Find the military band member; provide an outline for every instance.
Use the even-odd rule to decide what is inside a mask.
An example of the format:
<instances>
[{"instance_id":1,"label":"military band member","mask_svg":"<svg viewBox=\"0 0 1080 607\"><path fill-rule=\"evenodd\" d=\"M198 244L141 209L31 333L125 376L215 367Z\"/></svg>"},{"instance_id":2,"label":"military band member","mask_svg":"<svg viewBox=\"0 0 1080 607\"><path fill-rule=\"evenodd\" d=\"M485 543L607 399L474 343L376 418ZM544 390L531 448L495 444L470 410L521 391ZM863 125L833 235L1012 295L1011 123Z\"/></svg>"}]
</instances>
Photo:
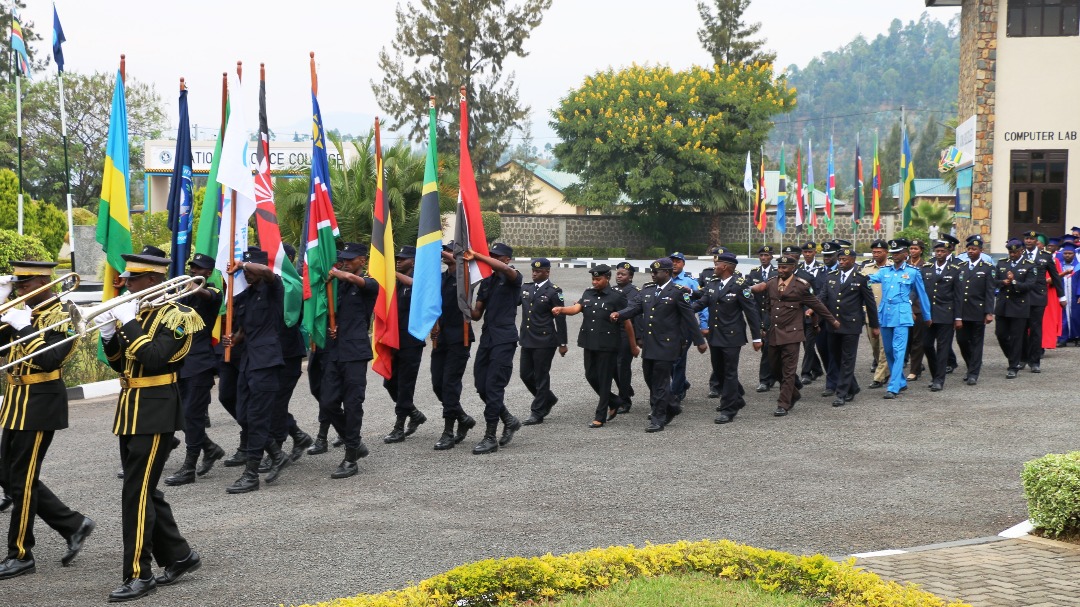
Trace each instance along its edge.
<instances>
[{"instance_id":1,"label":"military band member","mask_svg":"<svg viewBox=\"0 0 1080 607\"><path fill-rule=\"evenodd\" d=\"M561 356L566 355L568 338L565 317L552 315L552 309L564 305L563 290L550 280L551 263L547 258L536 258L531 261L532 282L521 287L521 322L519 338L521 352L519 366L519 376L533 398L529 415L522 423L526 425L542 424L558 400L550 388L550 369L557 348Z\"/></svg>"},{"instance_id":2,"label":"military band member","mask_svg":"<svg viewBox=\"0 0 1080 607\"><path fill-rule=\"evenodd\" d=\"M758 305L749 289L749 282L743 278L734 276L737 260L735 254L723 253L714 256L714 271L700 298L692 303L692 310L709 309L709 322L708 341L712 371L720 380L720 404L716 410L721 414L714 419L716 424L725 424L733 421L739 410L745 406L744 391L738 377L738 366L741 349L747 343L746 332L749 327L754 350L759 351L762 346Z\"/></svg>"},{"instance_id":3,"label":"military band member","mask_svg":"<svg viewBox=\"0 0 1080 607\"><path fill-rule=\"evenodd\" d=\"M462 379L469 359L474 338L471 323L466 323L458 304L456 264L451 245L443 245L442 258L448 269L442 273L441 290L442 312L432 331L433 351L431 355L430 370L433 390L443 409L444 430L434 446L434 450L448 450L463 441L469 431L476 425L476 421L464 411L461 405ZM468 342L464 341L467 330Z\"/></svg>"},{"instance_id":4,"label":"military band member","mask_svg":"<svg viewBox=\"0 0 1080 607\"><path fill-rule=\"evenodd\" d=\"M928 322L924 337L924 347L931 376L930 391L939 391L943 390L948 364L948 354L951 349L955 330L962 326L963 289L960 271L951 261L947 242L939 240L934 245L934 261L927 263L920 269L930 305L924 317Z\"/></svg>"},{"instance_id":5,"label":"military band member","mask_svg":"<svg viewBox=\"0 0 1080 607\"><path fill-rule=\"evenodd\" d=\"M836 328L840 325L831 313L813 294L809 281L795 276L797 258L783 255L778 262L776 275L769 278L767 282L755 285L751 288L752 292L765 294L770 317L769 324L769 355L772 367L780 375L781 387L774 416L785 416L801 397L798 386L798 360L800 347L804 340L804 305Z\"/></svg>"},{"instance_id":6,"label":"military band member","mask_svg":"<svg viewBox=\"0 0 1080 607\"><path fill-rule=\"evenodd\" d=\"M871 333L880 336L877 314L877 304L867 278L856 269L854 249L843 247L838 252L838 268L826 276L820 298L825 305L834 315L839 322L839 327L826 326L829 351L833 358L831 365L836 368L837 382L833 406L838 407L852 401L860 390L855 374L859 337L865 324L869 325Z\"/></svg>"},{"instance_id":7,"label":"military band member","mask_svg":"<svg viewBox=\"0 0 1080 607\"><path fill-rule=\"evenodd\" d=\"M413 283L412 275L415 261L415 246L403 246L396 255L397 289L396 297L398 306L399 330L399 349L395 352L391 378L384 380L384 386L395 405L395 423L393 429L384 439L385 443L398 443L416 432L419 426L427 421L426 417L414 404L415 386L421 363L425 341L412 336L408 329Z\"/></svg>"},{"instance_id":8,"label":"military band member","mask_svg":"<svg viewBox=\"0 0 1080 607\"><path fill-rule=\"evenodd\" d=\"M635 348L640 348L641 342L640 316L631 321L637 343L632 343L629 338L629 333L621 329L620 340L620 346L615 378L615 382L618 389L618 414L629 412L632 406L632 399L635 394L632 383L632 362L635 356L632 352ZM615 276L616 281L612 288L625 296L628 302L639 296L639 289L633 283L633 276L638 269L627 261L623 261L616 265Z\"/></svg>"},{"instance_id":9,"label":"military band member","mask_svg":"<svg viewBox=\"0 0 1080 607\"><path fill-rule=\"evenodd\" d=\"M995 333L1001 348L1008 362L1007 379L1015 379L1021 366L1024 335L1031 312L1030 299L1037 296L1036 285L1038 281L1035 265L1025 255L1024 243L1016 238L1007 242L1008 257L997 262L995 269L995 280L998 291L995 303L996 328Z\"/></svg>"},{"instance_id":10,"label":"military band member","mask_svg":"<svg viewBox=\"0 0 1080 607\"><path fill-rule=\"evenodd\" d=\"M67 391L61 375L61 367L74 349L75 341L45 350L75 334L69 320L69 312L52 291L44 290L26 300L25 307L11 308L0 317L0 343L8 344L18 339L36 336L10 348L7 353L10 361L30 357L5 372L6 389L0 411L0 426L4 427L0 441L0 484L15 504L9 522L7 553L0 565L0 580L35 572L36 566L33 550L35 545L34 524L37 516L67 540L67 551L61 559L62 566L69 566L96 525L93 520L67 506L39 479L42 464L57 430L68 428L68 406ZM13 275L0 281L0 302L6 302L13 289L20 298L51 282L53 269L58 264L50 262L17 261L11 263Z\"/></svg>"},{"instance_id":11,"label":"military band member","mask_svg":"<svg viewBox=\"0 0 1080 607\"><path fill-rule=\"evenodd\" d=\"M610 287L611 269L607 264L598 264L589 271L592 277L592 288L585 290L581 297L574 305L553 308L551 312L559 318L584 312L584 317L579 332L577 345L583 349L586 380L598 395L599 401L589 428L600 428L617 416L618 399L610 390L615 374L621 337L624 331L629 337L628 341L632 344L631 354L636 357L639 352L636 343L633 326L628 319L615 324L610 318L611 313L626 307L627 301L625 294Z\"/></svg>"},{"instance_id":12,"label":"military band member","mask_svg":"<svg viewBox=\"0 0 1080 607\"><path fill-rule=\"evenodd\" d=\"M612 321L631 319L639 315L643 315L643 373L650 390L651 411L646 429L648 433L662 431L681 411L672 392L672 368L682 352L682 341L689 335L701 354L707 350L706 343L699 329L698 321L690 307L690 293L675 284L672 279L673 265L670 258L661 258L649 264L654 282L644 284L637 300L628 302L627 307L613 313L610 317Z\"/></svg>"},{"instance_id":13,"label":"military band member","mask_svg":"<svg viewBox=\"0 0 1080 607\"><path fill-rule=\"evenodd\" d=\"M868 337L871 347L871 351L874 361L872 365L873 377L869 389L878 389L883 387L889 382L889 369L879 330L876 335L872 332L868 332ZM877 239L871 243L871 259L863 263L859 272L868 277L876 273L888 265L888 243L884 240ZM880 283L872 283L870 286L875 298L876 306L880 306L882 296Z\"/></svg>"},{"instance_id":14,"label":"military band member","mask_svg":"<svg viewBox=\"0 0 1080 607\"><path fill-rule=\"evenodd\" d=\"M174 432L184 426L177 379L195 332L203 328L203 321L193 309L174 302L150 308L133 300L119 304L97 318L105 323L100 332L104 350L111 367L120 374L121 389L115 413L113 432L118 436L124 475L121 501L123 538L123 584L109 595L109 602L132 600L154 591L157 585L168 585L202 566L200 557L180 534L170 506L157 486L171 448ZM130 293L136 294L163 282L171 260L158 256L124 254L127 268L123 275ZM155 579L151 567L151 556L165 571Z\"/></svg>"},{"instance_id":15,"label":"military band member","mask_svg":"<svg viewBox=\"0 0 1080 607\"><path fill-rule=\"evenodd\" d=\"M764 292L754 292L755 298L758 304L760 317L762 342L761 356L759 366L759 383L756 389L758 393L766 392L776 383L778 370L771 368L768 351L769 345L769 328L770 316ZM764 283L776 274L776 269L772 266L773 248L768 245L762 245L757 252L760 265L747 273L747 279L751 286Z\"/></svg>"},{"instance_id":16,"label":"military band member","mask_svg":"<svg viewBox=\"0 0 1080 607\"><path fill-rule=\"evenodd\" d=\"M882 342L890 372L889 384L884 399L895 399L899 393L907 388L907 380L903 372L906 351L909 340L908 330L916 323L913 311L913 300L917 300L922 309L928 310L930 306L919 270L906 263L911 243L904 238L889 240L889 250L893 263L867 278L871 284L881 284L882 298L878 311Z\"/></svg>"},{"instance_id":17,"label":"military band member","mask_svg":"<svg viewBox=\"0 0 1080 607\"><path fill-rule=\"evenodd\" d=\"M995 278L995 265L982 260L983 240L978 237L967 240L966 256L958 261L962 286L961 324L956 331L956 340L966 367L964 382L968 385L976 385L981 369L986 324L993 322L995 306L994 300L996 287Z\"/></svg>"},{"instance_id":18,"label":"military band member","mask_svg":"<svg viewBox=\"0 0 1080 607\"><path fill-rule=\"evenodd\" d=\"M1062 291L1062 282L1052 255L1037 248L1040 234L1034 231L1024 232L1023 238L1024 246L1024 259L1034 264L1035 283L1027 300L1030 309L1021 360L1029 365L1032 373L1041 373L1041 360L1043 353L1042 339L1043 329L1043 316L1048 304L1047 300L1048 286L1053 286L1058 296L1058 301L1054 305L1063 305L1067 301Z\"/></svg>"}]
</instances>

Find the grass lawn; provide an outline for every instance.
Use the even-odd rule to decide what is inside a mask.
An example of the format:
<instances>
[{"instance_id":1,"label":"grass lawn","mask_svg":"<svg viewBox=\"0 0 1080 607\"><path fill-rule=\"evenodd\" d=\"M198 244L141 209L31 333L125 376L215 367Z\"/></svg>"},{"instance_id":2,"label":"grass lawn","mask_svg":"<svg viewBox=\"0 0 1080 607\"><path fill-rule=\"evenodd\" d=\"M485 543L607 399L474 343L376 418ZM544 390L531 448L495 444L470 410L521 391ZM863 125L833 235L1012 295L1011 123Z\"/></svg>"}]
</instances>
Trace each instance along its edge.
<instances>
[{"instance_id":1,"label":"grass lawn","mask_svg":"<svg viewBox=\"0 0 1080 607\"><path fill-rule=\"evenodd\" d=\"M552 603L553 607L786 607L821 607L824 603L790 594L772 594L759 589L750 582L723 580L700 574L687 574L676 576L663 576L648 578L639 578L602 590L564 598Z\"/></svg>"}]
</instances>

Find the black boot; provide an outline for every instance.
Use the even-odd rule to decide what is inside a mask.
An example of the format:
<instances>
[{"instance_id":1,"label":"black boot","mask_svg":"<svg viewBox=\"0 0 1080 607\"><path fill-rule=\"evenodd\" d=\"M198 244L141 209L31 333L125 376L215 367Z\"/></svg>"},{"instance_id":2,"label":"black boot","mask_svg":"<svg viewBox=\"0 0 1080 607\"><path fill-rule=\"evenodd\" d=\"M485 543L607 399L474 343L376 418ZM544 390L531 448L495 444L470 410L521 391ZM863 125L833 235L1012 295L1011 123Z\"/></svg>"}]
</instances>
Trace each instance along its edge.
<instances>
[{"instance_id":1,"label":"black boot","mask_svg":"<svg viewBox=\"0 0 1080 607\"><path fill-rule=\"evenodd\" d=\"M260 474L265 474L269 472L271 468L272 464L272 460L271 456L267 453L260 462L259 468L258 470Z\"/></svg>"},{"instance_id":2,"label":"black boot","mask_svg":"<svg viewBox=\"0 0 1080 607\"><path fill-rule=\"evenodd\" d=\"M394 426L391 432L383 438L384 443L390 444L403 442L406 436L405 429L405 424L408 417L407 415L398 415Z\"/></svg>"},{"instance_id":3,"label":"black boot","mask_svg":"<svg viewBox=\"0 0 1080 607\"><path fill-rule=\"evenodd\" d=\"M178 486L193 483L196 479L196 467L199 456L199 450L187 452L182 467L166 478L164 484L168 486Z\"/></svg>"},{"instance_id":4,"label":"black boot","mask_svg":"<svg viewBox=\"0 0 1080 607\"><path fill-rule=\"evenodd\" d=\"M314 441L312 437L297 427L295 427L289 432L292 439L292 447L290 455L290 459L294 462L298 460L304 454L305 450L313 445Z\"/></svg>"},{"instance_id":5,"label":"black boot","mask_svg":"<svg viewBox=\"0 0 1080 607\"><path fill-rule=\"evenodd\" d=\"M356 475L358 471L357 461L359 454L357 449L345 447L345 457L339 465L337 469L331 474L331 479L344 479Z\"/></svg>"},{"instance_id":6,"label":"black boot","mask_svg":"<svg viewBox=\"0 0 1080 607\"><path fill-rule=\"evenodd\" d=\"M271 462L270 468L267 472L265 480L268 485L277 480L282 470L293 462L291 457L282 450L280 445L274 441L270 441L266 448L267 452L267 456Z\"/></svg>"},{"instance_id":7,"label":"black boot","mask_svg":"<svg viewBox=\"0 0 1080 607\"><path fill-rule=\"evenodd\" d=\"M434 447L435 450L445 450L452 449L456 444L454 432L454 425L456 420L452 418L444 418L444 430Z\"/></svg>"},{"instance_id":8,"label":"black boot","mask_svg":"<svg viewBox=\"0 0 1080 607\"><path fill-rule=\"evenodd\" d=\"M462 442L470 430L476 425L476 421L470 416L466 414L462 414L458 419L457 431L454 438L456 444Z\"/></svg>"},{"instance_id":9,"label":"black boot","mask_svg":"<svg viewBox=\"0 0 1080 607\"><path fill-rule=\"evenodd\" d=\"M229 494L237 494L246 493L259 490L259 478L258 473L259 459L246 460L246 466L242 475L229 487L225 490Z\"/></svg>"},{"instance_id":10,"label":"black boot","mask_svg":"<svg viewBox=\"0 0 1080 607\"><path fill-rule=\"evenodd\" d=\"M201 462L196 469L197 476L203 476L210 472L215 462L226 456L224 450L218 445L210 441L208 446L204 446L203 450L203 454Z\"/></svg>"},{"instance_id":11,"label":"black boot","mask_svg":"<svg viewBox=\"0 0 1080 607\"><path fill-rule=\"evenodd\" d=\"M505 414L501 416L504 425L503 432L498 441L499 446L506 446L511 442L517 430L519 430L522 426L521 422L508 411L504 409Z\"/></svg>"},{"instance_id":12,"label":"black boot","mask_svg":"<svg viewBox=\"0 0 1080 607\"><path fill-rule=\"evenodd\" d=\"M315 439L311 447L307 448L307 455L315 455L327 453L329 447L326 434L319 434Z\"/></svg>"},{"instance_id":13,"label":"black boot","mask_svg":"<svg viewBox=\"0 0 1080 607\"><path fill-rule=\"evenodd\" d=\"M229 458L223 461L223 465L226 467L237 467L246 465L247 461L246 448L246 440L241 440L236 452Z\"/></svg>"},{"instance_id":14,"label":"black boot","mask_svg":"<svg viewBox=\"0 0 1080 607\"><path fill-rule=\"evenodd\" d=\"M340 447L344 446L345 442L343 438L339 435L332 441L331 445L336 448L340 448Z\"/></svg>"},{"instance_id":15,"label":"black boot","mask_svg":"<svg viewBox=\"0 0 1080 607\"><path fill-rule=\"evenodd\" d=\"M12 504L13 502L12 498L8 496L0 488L0 512L6 511Z\"/></svg>"},{"instance_id":16,"label":"black boot","mask_svg":"<svg viewBox=\"0 0 1080 607\"><path fill-rule=\"evenodd\" d=\"M414 408L412 412L408 415L409 420L404 433L405 436L409 436L415 433L419 426L426 422L427 420L426 416L420 411L418 409Z\"/></svg>"},{"instance_id":17,"label":"black boot","mask_svg":"<svg viewBox=\"0 0 1080 607\"><path fill-rule=\"evenodd\" d=\"M472 453L476 455L493 453L498 450L499 444L496 438L496 434L498 426L498 421L486 423L485 435L481 442L474 446Z\"/></svg>"}]
</instances>

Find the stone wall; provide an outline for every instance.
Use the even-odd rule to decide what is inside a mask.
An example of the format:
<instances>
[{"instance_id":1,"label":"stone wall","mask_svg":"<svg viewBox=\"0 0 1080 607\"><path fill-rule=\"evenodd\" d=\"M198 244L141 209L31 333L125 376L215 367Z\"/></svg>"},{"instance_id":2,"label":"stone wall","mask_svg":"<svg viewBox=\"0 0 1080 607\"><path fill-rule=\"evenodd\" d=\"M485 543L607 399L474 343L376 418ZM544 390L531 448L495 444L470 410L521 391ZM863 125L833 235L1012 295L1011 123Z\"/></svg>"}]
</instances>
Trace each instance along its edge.
<instances>
[{"instance_id":1,"label":"stone wall","mask_svg":"<svg viewBox=\"0 0 1080 607\"><path fill-rule=\"evenodd\" d=\"M78 273L86 281L101 281L100 275L105 261L105 254L100 244L96 243L96 225L75 225L74 229L75 239L75 251L76 255L74 271Z\"/></svg>"},{"instance_id":2,"label":"stone wall","mask_svg":"<svg viewBox=\"0 0 1080 607\"><path fill-rule=\"evenodd\" d=\"M965 120L972 115L976 115L976 158L973 171L971 219L957 219L957 231L962 234L982 233L985 237L990 233L992 206L992 180L994 147L996 58L998 23L998 5L1003 0L963 0L960 23L960 39L959 120Z\"/></svg>"}]
</instances>

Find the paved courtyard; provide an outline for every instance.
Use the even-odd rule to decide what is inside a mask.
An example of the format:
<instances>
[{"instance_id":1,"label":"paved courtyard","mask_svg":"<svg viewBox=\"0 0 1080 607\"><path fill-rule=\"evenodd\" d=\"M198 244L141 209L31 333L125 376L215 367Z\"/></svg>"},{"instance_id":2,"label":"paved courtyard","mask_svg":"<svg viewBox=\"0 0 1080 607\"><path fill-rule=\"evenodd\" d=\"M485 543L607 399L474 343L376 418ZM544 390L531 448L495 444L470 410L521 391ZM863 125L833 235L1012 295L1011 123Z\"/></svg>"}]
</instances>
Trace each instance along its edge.
<instances>
[{"instance_id":1,"label":"paved courtyard","mask_svg":"<svg viewBox=\"0 0 1080 607\"><path fill-rule=\"evenodd\" d=\"M431 450L441 428L425 362L418 384L417 403L431 420L403 444L385 446L380 439L392 426L392 408L377 376L371 373L363 434L372 451L356 477L338 481L329 478L343 451L300 459L275 485L241 497L223 493L240 471L219 467L193 485L165 489L183 532L203 556L204 567L174 587L162 588L139 605L265 606L310 602L394 588L479 558L564 552L617 544L724 538L768 548L832 556L990 536L1027 518L1019 478L1022 463L1043 454L1078 449L1074 374L1080 350L1071 348L1048 353L1041 376L1028 373L1009 381L990 326L983 376L977 387L962 386L957 375L949 376L944 392L930 394L923 379L895 401L882 401L880 391L865 390L848 407L834 408L820 394L821 381L810 386L791 416L773 418L776 393L755 394L757 356L746 347L740 368L750 403L732 425L714 425L716 400L707 399L707 356L691 352L690 379L694 385L682 416L662 434L644 434L647 393L639 377L634 409L598 430L586 429L596 399L583 379L581 352L574 347L553 365L553 387L561 402L543 425L523 429L509 447L482 458L469 453L479 432L448 453ZM41 476L62 499L95 519L99 527L71 568L61 568L62 539L38 522L37 574L0 583L0 604L72 606L101 602L121 580L120 483L115 477L118 444L110 432L113 398L72 403L71 428L56 435ZM215 403L210 436L230 450L236 447L237 427ZM304 428L314 432L317 406L306 390L305 376L291 408ZM573 300L589 282L585 270L555 270L553 278ZM515 375L508 391L508 404L517 415L527 414L527 392ZM471 363L462 399L467 410L477 416L482 408L471 386ZM859 382L870 384L868 348L864 340L858 364ZM872 565L885 574L902 570L881 559ZM572 317L569 325L574 336L581 317ZM180 464L175 454L166 469Z\"/></svg>"}]
</instances>

